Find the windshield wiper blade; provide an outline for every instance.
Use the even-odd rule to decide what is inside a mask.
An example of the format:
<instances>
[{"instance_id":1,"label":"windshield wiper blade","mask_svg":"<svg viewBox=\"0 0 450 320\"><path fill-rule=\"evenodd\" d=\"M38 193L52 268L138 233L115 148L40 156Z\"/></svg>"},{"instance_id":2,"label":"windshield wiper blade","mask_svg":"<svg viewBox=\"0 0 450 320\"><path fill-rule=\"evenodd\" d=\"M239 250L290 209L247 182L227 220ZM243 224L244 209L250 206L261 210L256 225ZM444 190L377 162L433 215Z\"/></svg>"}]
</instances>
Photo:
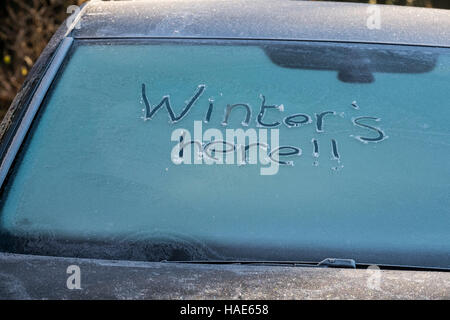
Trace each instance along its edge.
<instances>
[{"instance_id":1,"label":"windshield wiper blade","mask_svg":"<svg viewBox=\"0 0 450 320\"><path fill-rule=\"evenodd\" d=\"M353 259L331 258L327 258L319 262L303 261L280 261L240 260L187 260L181 261L167 260L159 261L165 263L199 264L222 265L243 265L264 266L305 267L328 268L366 269L371 266L375 265L382 270L394 270L417 271L450 272L450 268L442 267L417 266L403 265L378 264L370 263L358 263Z\"/></svg>"},{"instance_id":2,"label":"windshield wiper blade","mask_svg":"<svg viewBox=\"0 0 450 320\"><path fill-rule=\"evenodd\" d=\"M356 264L355 260L351 259L331 258L327 258L317 263L313 262L291 261L261 261L221 260L203 260L181 261L172 261L164 260L160 262L167 263L174 263L197 264L222 264L253 265L276 266L289 266L310 267L333 268L347 268L356 269Z\"/></svg>"}]
</instances>

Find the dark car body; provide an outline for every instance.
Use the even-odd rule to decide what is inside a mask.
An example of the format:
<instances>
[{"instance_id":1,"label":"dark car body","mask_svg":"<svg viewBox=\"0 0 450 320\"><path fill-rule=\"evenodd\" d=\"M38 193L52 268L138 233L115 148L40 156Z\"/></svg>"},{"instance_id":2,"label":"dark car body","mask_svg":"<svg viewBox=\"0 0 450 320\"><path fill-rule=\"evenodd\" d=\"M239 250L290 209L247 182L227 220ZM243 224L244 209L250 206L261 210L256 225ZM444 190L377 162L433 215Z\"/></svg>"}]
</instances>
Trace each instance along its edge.
<instances>
[{"instance_id":1,"label":"dark car body","mask_svg":"<svg viewBox=\"0 0 450 320\"><path fill-rule=\"evenodd\" d=\"M36 63L0 125L1 182L8 178L10 169L32 122L71 45L78 40L168 39L178 40L201 39L287 41L305 41L410 45L430 47L450 48L450 12L443 10L380 6L383 27L377 31L366 27L367 5L325 2L225 0L215 1L90 2L70 21L72 25L63 24L54 36ZM237 263L233 264L202 263L144 262L93 259L62 256L57 257L7 253L0 253L0 298L27 299L243 299L450 299L450 274L444 270L386 267L381 271L366 269L367 265L354 269L317 267L292 264ZM82 271L81 290L70 290L66 287L67 269L71 265L78 265ZM378 271L381 278L381 287L373 288L368 284Z\"/></svg>"}]
</instances>

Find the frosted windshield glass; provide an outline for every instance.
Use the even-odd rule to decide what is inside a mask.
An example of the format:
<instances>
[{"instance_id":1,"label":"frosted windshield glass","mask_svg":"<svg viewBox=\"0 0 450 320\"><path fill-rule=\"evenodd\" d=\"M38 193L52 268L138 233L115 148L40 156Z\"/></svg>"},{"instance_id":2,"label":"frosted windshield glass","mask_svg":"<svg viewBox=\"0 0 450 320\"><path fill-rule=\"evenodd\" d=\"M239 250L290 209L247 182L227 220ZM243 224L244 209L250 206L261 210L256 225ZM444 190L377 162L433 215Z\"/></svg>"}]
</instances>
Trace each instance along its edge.
<instances>
[{"instance_id":1,"label":"frosted windshield glass","mask_svg":"<svg viewBox=\"0 0 450 320\"><path fill-rule=\"evenodd\" d=\"M450 57L448 50L418 47L333 44L299 44L222 42L212 43L126 43L78 42L42 107L3 193L0 223L4 247L12 251L93 257L155 260L230 259L319 261L327 257L352 258L359 262L370 263L450 267L450 89ZM226 141L227 130L235 134L246 133L243 141Z\"/></svg>"}]
</instances>

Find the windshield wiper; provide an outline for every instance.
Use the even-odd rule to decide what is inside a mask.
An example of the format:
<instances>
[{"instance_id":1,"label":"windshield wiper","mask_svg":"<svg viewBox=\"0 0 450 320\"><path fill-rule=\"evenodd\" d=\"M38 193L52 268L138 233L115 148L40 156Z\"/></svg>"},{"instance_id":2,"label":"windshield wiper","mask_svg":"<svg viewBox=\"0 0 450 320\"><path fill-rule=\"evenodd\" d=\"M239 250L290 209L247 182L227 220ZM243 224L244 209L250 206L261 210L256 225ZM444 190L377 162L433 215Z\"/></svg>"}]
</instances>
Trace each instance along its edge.
<instances>
[{"instance_id":1,"label":"windshield wiper","mask_svg":"<svg viewBox=\"0 0 450 320\"><path fill-rule=\"evenodd\" d=\"M317 263L312 262L292 261L253 261L219 260L203 260L181 261L172 261L164 260L160 262L167 263L178 263L201 264L221 264L252 265L277 266L289 266L310 267L333 268L347 268L356 269L356 264L355 260L351 259L331 258L327 258Z\"/></svg>"},{"instance_id":2,"label":"windshield wiper","mask_svg":"<svg viewBox=\"0 0 450 320\"><path fill-rule=\"evenodd\" d=\"M375 265L383 270L393 270L416 271L426 271L445 272L449 272L450 268L442 267L413 266L405 265L376 264L364 263L357 263L354 259L332 258L327 258L319 262L291 261L262 261L240 260L194 260L184 261L164 260L159 262L168 263L199 264L224 265L243 265L266 266L281 266L304 267L329 268L365 269L373 265Z\"/></svg>"}]
</instances>

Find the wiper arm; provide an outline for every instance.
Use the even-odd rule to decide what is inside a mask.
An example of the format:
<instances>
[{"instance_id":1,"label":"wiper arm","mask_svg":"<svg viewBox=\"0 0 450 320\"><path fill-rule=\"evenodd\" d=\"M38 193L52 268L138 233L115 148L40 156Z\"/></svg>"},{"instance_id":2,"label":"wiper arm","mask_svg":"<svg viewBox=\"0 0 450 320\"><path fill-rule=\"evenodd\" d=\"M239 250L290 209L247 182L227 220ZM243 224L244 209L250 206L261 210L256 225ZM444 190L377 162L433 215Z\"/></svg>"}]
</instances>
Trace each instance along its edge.
<instances>
[{"instance_id":1,"label":"wiper arm","mask_svg":"<svg viewBox=\"0 0 450 320\"><path fill-rule=\"evenodd\" d=\"M159 262L168 263L199 264L226 265L243 265L266 266L281 266L304 267L329 268L342 268L355 269L359 268L364 269L374 265L369 263L358 263L353 259L331 258L327 258L319 262L291 261L262 261L240 260L198 260L182 261L164 260ZM442 267L414 266L404 265L375 264L382 270L394 270L419 271L450 272L450 268Z\"/></svg>"},{"instance_id":2,"label":"wiper arm","mask_svg":"<svg viewBox=\"0 0 450 320\"><path fill-rule=\"evenodd\" d=\"M224 264L253 265L276 266L312 267L331 268L349 268L356 269L356 264L355 260L351 259L331 258L327 258L318 263L311 262L293 261L246 261L224 260L214 261L216 260L204 260L182 261L170 261L164 260L160 262L168 263L203 264Z\"/></svg>"}]
</instances>

